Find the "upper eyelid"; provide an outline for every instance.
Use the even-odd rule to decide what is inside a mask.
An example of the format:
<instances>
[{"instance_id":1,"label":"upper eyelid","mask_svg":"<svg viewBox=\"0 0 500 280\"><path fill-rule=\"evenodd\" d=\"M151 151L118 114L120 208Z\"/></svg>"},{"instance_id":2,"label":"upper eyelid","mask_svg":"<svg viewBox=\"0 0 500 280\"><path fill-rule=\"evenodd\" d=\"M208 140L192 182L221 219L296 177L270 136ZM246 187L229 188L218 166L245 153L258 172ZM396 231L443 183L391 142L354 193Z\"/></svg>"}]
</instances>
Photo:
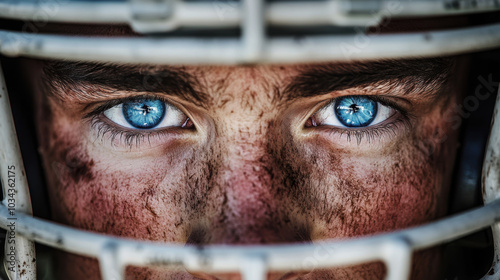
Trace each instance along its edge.
<instances>
[{"instance_id":1,"label":"upper eyelid","mask_svg":"<svg viewBox=\"0 0 500 280\"><path fill-rule=\"evenodd\" d=\"M141 95L129 97L119 98L106 101L105 100L103 104L97 106L88 113L84 115L84 119L90 118L98 114L100 114L109 109L113 107L124 103L138 100L143 99L151 99L160 100L164 102L169 106L172 106L184 113L183 110L179 109L179 107L175 105L169 100L163 97L151 95L149 94L143 94L145 95Z\"/></svg>"},{"instance_id":2,"label":"upper eyelid","mask_svg":"<svg viewBox=\"0 0 500 280\"><path fill-rule=\"evenodd\" d=\"M313 115L320 111L321 110L331 105L335 104L336 100L343 97L358 96L364 97L373 100L373 101L381 103L382 105L390 107L404 114L408 114L408 110L396 102L390 99L394 98L393 97L377 95L342 95L344 96L339 96L331 99L327 101L324 105L319 107L319 109L315 110L313 114ZM407 100L403 99L401 100L403 100L410 104L411 104L411 102Z\"/></svg>"}]
</instances>

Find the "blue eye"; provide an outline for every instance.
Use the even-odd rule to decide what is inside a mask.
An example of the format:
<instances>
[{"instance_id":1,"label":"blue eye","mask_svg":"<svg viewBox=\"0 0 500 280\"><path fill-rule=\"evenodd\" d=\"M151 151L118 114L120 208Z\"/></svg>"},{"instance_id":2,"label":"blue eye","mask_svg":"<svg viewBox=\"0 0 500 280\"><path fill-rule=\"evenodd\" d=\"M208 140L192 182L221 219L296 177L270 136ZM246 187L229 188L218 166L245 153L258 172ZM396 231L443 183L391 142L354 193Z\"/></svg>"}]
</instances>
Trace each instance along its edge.
<instances>
[{"instance_id":1,"label":"blue eye","mask_svg":"<svg viewBox=\"0 0 500 280\"><path fill-rule=\"evenodd\" d=\"M362 96L348 96L339 98L335 101L334 112L340 122L347 127L364 127L370 125L373 121L377 115L378 106L377 102Z\"/></svg>"},{"instance_id":2,"label":"blue eye","mask_svg":"<svg viewBox=\"0 0 500 280\"><path fill-rule=\"evenodd\" d=\"M373 126L385 121L398 112L398 111L389 106L386 106L366 96L345 96L336 98L334 101L329 103L315 113L311 119L312 123L312 126L328 126L344 128L361 128Z\"/></svg>"},{"instance_id":3,"label":"blue eye","mask_svg":"<svg viewBox=\"0 0 500 280\"><path fill-rule=\"evenodd\" d=\"M183 112L173 105L160 99L152 98L141 98L130 101L125 101L122 103L106 110L103 114L111 121L123 127L131 129L141 129L145 130L154 129L158 129L168 127L184 127L189 119Z\"/></svg>"},{"instance_id":4,"label":"blue eye","mask_svg":"<svg viewBox=\"0 0 500 280\"><path fill-rule=\"evenodd\" d=\"M126 121L132 126L136 128L143 129L150 129L155 127L161 122L164 117L166 113L166 107L164 102L160 100L143 99L135 101L127 102L123 103L122 110Z\"/></svg>"}]
</instances>

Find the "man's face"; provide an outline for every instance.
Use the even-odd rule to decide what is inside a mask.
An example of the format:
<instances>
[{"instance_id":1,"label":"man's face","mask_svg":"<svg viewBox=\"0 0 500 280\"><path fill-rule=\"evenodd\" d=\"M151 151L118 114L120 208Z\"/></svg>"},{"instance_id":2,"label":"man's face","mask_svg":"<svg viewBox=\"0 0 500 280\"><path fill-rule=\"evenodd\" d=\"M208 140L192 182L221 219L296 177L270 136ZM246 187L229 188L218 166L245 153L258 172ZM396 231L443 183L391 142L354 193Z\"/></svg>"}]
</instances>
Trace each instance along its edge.
<instances>
[{"instance_id":1,"label":"man's face","mask_svg":"<svg viewBox=\"0 0 500 280\"><path fill-rule=\"evenodd\" d=\"M453 107L459 98L450 59L421 60L342 64L332 63L297 65L221 66L125 66L70 63L45 63L39 75L37 126L53 216L56 221L83 229L144 240L196 244L258 244L312 242L332 238L338 239L374 234L425 223L444 214L456 142L456 132L450 122L454 114ZM386 271L380 262L366 265L298 273L276 272L268 274L269 279L279 279L284 275L300 279L380 279ZM187 272L183 269L145 268L128 268L127 279L196 279L216 279L202 272ZM99 272L96 262L81 257L60 255L60 274L66 279L94 279ZM423 253L415 257L413 273L415 278L428 279L437 272L436 255ZM218 274L218 279L239 279L237 274Z\"/></svg>"}]
</instances>

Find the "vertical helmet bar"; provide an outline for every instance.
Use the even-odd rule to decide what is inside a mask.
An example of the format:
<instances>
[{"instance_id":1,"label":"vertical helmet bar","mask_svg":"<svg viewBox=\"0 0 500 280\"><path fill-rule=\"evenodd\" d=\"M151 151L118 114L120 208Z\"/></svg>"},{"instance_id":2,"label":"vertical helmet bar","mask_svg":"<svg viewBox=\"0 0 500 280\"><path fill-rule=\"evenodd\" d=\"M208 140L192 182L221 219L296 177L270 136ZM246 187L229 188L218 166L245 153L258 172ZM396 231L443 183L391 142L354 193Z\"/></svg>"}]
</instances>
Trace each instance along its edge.
<instances>
[{"instance_id":1,"label":"vertical helmet bar","mask_svg":"<svg viewBox=\"0 0 500 280\"><path fill-rule=\"evenodd\" d=\"M482 171L482 190L484 203L487 204L492 202L500 198L500 88L499 86L494 112L492 118L491 131L489 136L487 148ZM497 222L491 226L494 246L494 255L492 267L487 275L482 279L487 280L500 279L500 222L498 219Z\"/></svg>"},{"instance_id":2,"label":"vertical helmet bar","mask_svg":"<svg viewBox=\"0 0 500 280\"><path fill-rule=\"evenodd\" d=\"M9 223L6 234L4 263L5 269L10 279L36 279L36 271L35 248L33 242L19 235L16 229L16 217L18 212L22 212L26 214L32 214L32 209L28 185L26 175L12 115L9 98L3 73L0 65L0 168L0 176L3 193L3 204L9 209Z\"/></svg>"}]
</instances>

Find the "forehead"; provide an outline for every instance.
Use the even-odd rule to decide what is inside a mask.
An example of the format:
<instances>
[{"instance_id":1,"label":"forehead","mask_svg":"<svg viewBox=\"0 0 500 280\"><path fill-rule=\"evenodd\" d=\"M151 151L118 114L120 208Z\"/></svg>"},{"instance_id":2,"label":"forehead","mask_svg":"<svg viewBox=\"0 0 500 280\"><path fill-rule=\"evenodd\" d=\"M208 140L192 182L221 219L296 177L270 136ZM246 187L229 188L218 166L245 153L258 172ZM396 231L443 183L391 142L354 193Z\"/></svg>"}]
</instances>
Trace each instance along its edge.
<instances>
[{"instance_id":1,"label":"forehead","mask_svg":"<svg viewBox=\"0 0 500 280\"><path fill-rule=\"evenodd\" d=\"M228 85L235 85L243 83L250 83L256 86L263 85L263 83L270 83L283 84L290 83L292 78L305 71L318 65L296 64L291 64L289 65L258 65L236 66L226 66L222 65L206 66L182 66L182 70L195 77L200 77L198 82L205 86L213 86L222 83Z\"/></svg>"}]
</instances>

